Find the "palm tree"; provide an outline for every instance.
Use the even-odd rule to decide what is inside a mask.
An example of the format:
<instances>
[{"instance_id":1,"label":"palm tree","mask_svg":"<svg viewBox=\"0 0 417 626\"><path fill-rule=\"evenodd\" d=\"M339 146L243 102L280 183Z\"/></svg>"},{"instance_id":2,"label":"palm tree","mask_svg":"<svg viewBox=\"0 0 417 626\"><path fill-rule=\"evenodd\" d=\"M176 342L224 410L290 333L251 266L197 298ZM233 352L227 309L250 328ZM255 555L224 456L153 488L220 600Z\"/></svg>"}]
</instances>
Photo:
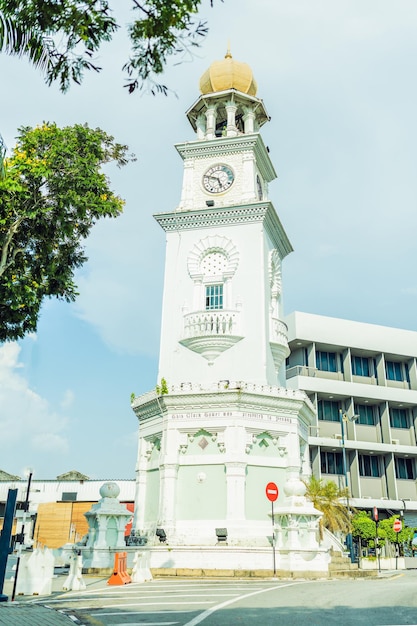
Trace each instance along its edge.
<instances>
[{"instance_id":1,"label":"palm tree","mask_svg":"<svg viewBox=\"0 0 417 626\"><path fill-rule=\"evenodd\" d=\"M322 479L318 479L312 476L309 482L305 483L306 487L306 492L305 496L313 503L314 507L323 513L320 523L320 531L321 539L323 536L323 528L327 528L331 533L340 532L346 534L351 532L351 525L350 512L345 503L349 495L347 488L341 489L332 481L326 482Z\"/></svg>"},{"instance_id":2,"label":"palm tree","mask_svg":"<svg viewBox=\"0 0 417 626\"><path fill-rule=\"evenodd\" d=\"M44 36L39 32L31 28L28 29L20 19L7 14L0 10L0 53L5 53L9 55L26 56L33 65L46 73L50 70L55 50L52 40Z\"/></svg>"}]
</instances>

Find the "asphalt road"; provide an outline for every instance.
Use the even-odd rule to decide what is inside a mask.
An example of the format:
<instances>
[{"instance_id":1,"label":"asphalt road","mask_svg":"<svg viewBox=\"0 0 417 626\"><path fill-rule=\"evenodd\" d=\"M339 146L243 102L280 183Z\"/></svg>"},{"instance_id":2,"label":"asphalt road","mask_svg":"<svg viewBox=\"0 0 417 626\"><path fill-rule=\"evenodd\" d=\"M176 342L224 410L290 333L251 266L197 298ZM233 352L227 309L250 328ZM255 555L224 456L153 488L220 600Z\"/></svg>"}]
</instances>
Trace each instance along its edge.
<instances>
[{"instance_id":1,"label":"asphalt road","mask_svg":"<svg viewBox=\"0 0 417 626\"><path fill-rule=\"evenodd\" d=\"M78 592L65 593L43 603L78 618L82 624L93 626L197 626L247 626L257 624L264 626L390 626L417 625L417 570L412 570L377 579L334 580L330 581L262 581L244 580L240 581L222 580L157 580L142 584L132 584L121 587L104 587Z\"/></svg>"}]
</instances>

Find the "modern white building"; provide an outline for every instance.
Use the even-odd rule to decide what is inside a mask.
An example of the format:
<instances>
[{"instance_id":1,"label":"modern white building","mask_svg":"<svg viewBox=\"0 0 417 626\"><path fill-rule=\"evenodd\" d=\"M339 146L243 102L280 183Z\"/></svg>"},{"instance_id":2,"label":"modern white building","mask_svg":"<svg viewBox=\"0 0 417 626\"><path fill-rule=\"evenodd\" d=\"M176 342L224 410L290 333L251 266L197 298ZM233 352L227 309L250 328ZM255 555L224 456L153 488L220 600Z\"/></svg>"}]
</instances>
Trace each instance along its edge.
<instances>
[{"instance_id":1,"label":"modern white building","mask_svg":"<svg viewBox=\"0 0 417 626\"><path fill-rule=\"evenodd\" d=\"M387 512L404 513L406 523L412 527L417 524L417 332L296 312L286 318L291 353L287 359L287 387L304 390L316 409L316 415L310 427L309 442L312 470L317 477L330 478L344 486L343 448L345 448L347 481L352 495L352 505L359 508L370 509L375 506Z\"/></svg>"},{"instance_id":2,"label":"modern white building","mask_svg":"<svg viewBox=\"0 0 417 626\"><path fill-rule=\"evenodd\" d=\"M224 60L213 63L200 80L201 95L186 113L195 137L175 146L184 163L182 190L176 210L154 216L166 235L166 257L158 383L158 389L135 399L132 405L140 425L134 529L147 534L160 527L171 545L216 545L220 537L231 545L271 546L271 504L265 496L266 483L275 481L280 490L277 506L292 495L291 484L300 489L299 476L310 472L307 441L315 411L305 392L285 387L285 359L289 352L282 308L281 262L292 248L270 198L267 184L277 176L260 132L269 118L263 102L256 95L256 84L249 66L235 61L228 52Z\"/></svg>"}]
</instances>

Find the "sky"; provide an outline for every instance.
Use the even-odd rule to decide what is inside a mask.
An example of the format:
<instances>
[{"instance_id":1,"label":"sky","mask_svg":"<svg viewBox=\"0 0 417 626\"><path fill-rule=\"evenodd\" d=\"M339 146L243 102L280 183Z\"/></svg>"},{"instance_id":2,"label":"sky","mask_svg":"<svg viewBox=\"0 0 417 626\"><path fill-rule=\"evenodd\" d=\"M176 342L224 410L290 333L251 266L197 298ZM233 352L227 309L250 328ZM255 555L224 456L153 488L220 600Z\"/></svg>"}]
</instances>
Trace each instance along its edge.
<instances>
[{"instance_id":1,"label":"sky","mask_svg":"<svg viewBox=\"0 0 417 626\"><path fill-rule=\"evenodd\" d=\"M97 60L103 67L101 74L87 74L81 87L74 85L65 96L56 85L47 88L40 72L21 59L0 55L0 132L11 149L18 127L50 121L63 126L81 122L104 129L136 154L138 160L121 169L107 167L112 189L127 201L122 217L97 223L85 245L89 259L77 277L80 294L75 304L49 300L43 306L36 335L0 346L0 469L21 476L30 467L36 479L50 479L73 468L95 479L134 478L137 444L137 420L130 406L130 393L139 395L154 388L157 381L165 238L152 214L175 209L180 199L183 164L173 145L195 137L184 112L199 98L199 78L213 61L223 58L229 41L234 58L250 64L271 121L261 130L279 177L268 190L295 251L284 260L283 281L285 312L299 311L416 330L417 278L415 261L417 222L417 3L413 0L221 0L204 0L200 17L208 19L209 35L194 55L170 63L162 80L173 90L169 97L127 93L121 68L129 55L128 40L121 31L111 43L104 46ZM119 5L121 23L132 21L127 2Z\"/></svg>"}]
</instances>

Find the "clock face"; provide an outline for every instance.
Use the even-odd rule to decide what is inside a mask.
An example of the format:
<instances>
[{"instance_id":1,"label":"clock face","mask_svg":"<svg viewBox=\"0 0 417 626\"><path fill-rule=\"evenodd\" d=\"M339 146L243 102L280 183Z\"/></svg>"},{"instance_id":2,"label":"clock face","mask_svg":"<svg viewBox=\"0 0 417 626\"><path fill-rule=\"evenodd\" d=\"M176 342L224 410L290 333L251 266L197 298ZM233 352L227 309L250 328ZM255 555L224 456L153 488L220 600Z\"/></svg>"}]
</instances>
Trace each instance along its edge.
<instances>
[{"instance_id":1,"label":"clock face","mask_svg":"<svg viewBox=\"0 0 417 626\"><path fill-rule=\"evenodd\" d=\"M256 180L257 187L257 191L258 199L261 201L263 198L263 190L261 181L259 175L257 175Z\"/></svg>"},{"instance_id":2,"label":"clock face","mask_svg":"<svg viewBox=\"0 0 417 626\"><path fill-rule=\"evenodd\" d=\"M203 176L202 182L203 182L204 189L210 193L219 193L227 191L234 182L234 174L232 170L229 166L222 164L217 164L208 169Z\"/></svg>"}]
</instances>

